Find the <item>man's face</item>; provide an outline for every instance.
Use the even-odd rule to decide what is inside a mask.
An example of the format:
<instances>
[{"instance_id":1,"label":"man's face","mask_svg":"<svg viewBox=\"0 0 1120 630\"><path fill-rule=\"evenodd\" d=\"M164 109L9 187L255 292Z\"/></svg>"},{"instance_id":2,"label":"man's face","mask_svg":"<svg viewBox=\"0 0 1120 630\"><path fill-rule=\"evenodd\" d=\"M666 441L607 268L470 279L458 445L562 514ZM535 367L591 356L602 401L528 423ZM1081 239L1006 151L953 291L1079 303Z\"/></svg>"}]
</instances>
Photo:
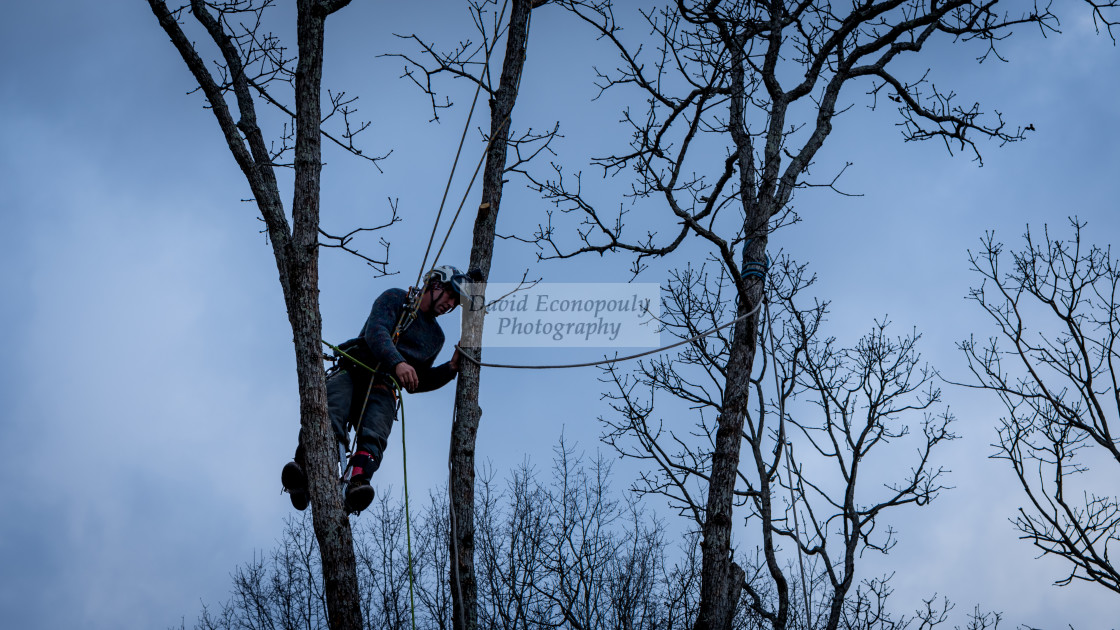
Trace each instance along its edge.
<instances>
[{"instance_id":1,"label":"man's face","mask_svg":"<svg viewBox=\"0 0 1120 630\"><path fill-rule=\"evenodd\" d=\"M458 303L457 295L452 291L440 289L435 292L432 307L434 313L438 316L445 314L455 308Z\"/></svg>"}]
</instances>

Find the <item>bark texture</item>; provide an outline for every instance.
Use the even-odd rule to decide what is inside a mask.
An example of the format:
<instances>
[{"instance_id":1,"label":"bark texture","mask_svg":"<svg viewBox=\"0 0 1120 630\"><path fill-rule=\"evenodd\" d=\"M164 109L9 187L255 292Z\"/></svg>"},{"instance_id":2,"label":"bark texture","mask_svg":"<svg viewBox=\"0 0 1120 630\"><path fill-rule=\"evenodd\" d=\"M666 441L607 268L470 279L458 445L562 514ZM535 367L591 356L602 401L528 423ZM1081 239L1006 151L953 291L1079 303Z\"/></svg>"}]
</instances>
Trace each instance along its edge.
<instances>
[{"instance_id":1,"label":"bark texture","mask_svg":"<svg viewBox=\"0 0 1120 630\"><path fill-rule=\"evenodd\" d=\"M318 241L321 162L320 102L326 15L346 4L341 2L330 3L319 0L301 0L298 4L298 41L299 55L296 73L296 126L295 179L293 201L293 236L286 256L293 282L285 297L294 336L301 405L301 422L306 437L308 476L314 528L321 552L325 595L328 602L328 620L331 628L359 630L362 626L355 557L349 520L341 504L335 472L336 449L327 414L325 379L322 361L321 320L318 298Z\"/></svg>"},{"instance_id":2,"label":"bark texture","mask_svg":"<svg viewBox=\"0 0 1120 630\"><path fill-rule=\"evenodd\" d=\"M475 447L482 410L478 404L480 373L478 366L464 360L457 382L454 420L452 428L450 452L450 506L452 517L451 542L453 553L450 575L453 604L453 625L458 630L477 628L477 587L474 558L475 542L474 525ZM491 266L497 218L501 203L512 115L524 65L532 0L513 0L505 55L498 87L491 97L491 138L483 174L482 202L475 221L470 262L470 267L479 269L488 278ZM464 317L461 344L463 351L480 360L484 313L466 310Z\"/></svg>"},{"instance_id":3,"label":"bark texture","mask_svg":"<svg viewBox=\"0 0 1120 630\"><path fill-rule=\"evenodd\" d=\"M326 394L321 345L321 319L318 300L318 242L321 159L320 101L325 20L329 14L348 4L349 0L301 0L298 4L298 61L296 69L296 116L295 179L292 206L293 226L286 219L269 148L258 124L250 80L246 76L242 52L209 6L201 0L192 0L191 12L222 53L222 62L229 72L228 86L218 84L178 21L181 12L171 13L162 0L149 0L150 7L204 92L231 151L248 182L268 230L292 330L300 399L301 424L306 437L307 469L315 533L319 544L329 622L331 630L358 630L362 627L351 529L338 492L334 466L335 449L326 411ZM236 120L226 99L226 91L232 91L237 110Z\"/></svg>"}]
</instances>

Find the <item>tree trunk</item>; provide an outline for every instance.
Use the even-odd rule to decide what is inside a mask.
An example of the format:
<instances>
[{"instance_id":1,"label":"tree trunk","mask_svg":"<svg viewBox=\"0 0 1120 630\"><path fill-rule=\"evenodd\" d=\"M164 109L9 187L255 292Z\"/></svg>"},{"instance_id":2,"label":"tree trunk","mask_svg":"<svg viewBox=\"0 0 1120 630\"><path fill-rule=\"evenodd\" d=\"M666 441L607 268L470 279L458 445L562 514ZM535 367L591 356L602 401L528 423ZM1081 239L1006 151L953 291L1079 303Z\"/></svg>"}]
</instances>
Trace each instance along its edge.
<instances>
[{"instance_id":1,"label":"tree trunk","mask_svg":"<svg viewBox=\"0 0 1120 630\"><path fill-rule=\"evenodd\" d=\"M325 379L322 358L321 318L318 300L318 240L321 161L321 86L325 19L329 11L320 0L301 0L298 4L298 60L296 72L296 135L292 238L282 257L277 243L277 265L287 264L291 284L285 298L294 337L301 405L301 424L304 429L307 471L314 529L319 544L329 624L332 630L360 630L362 626L354 550L349 520L342 506L335 473L336 449L327 414Z\"/></svg>"},{"instance_id":2,"label":"tree trunk","mask_svg":"<svg viewBox=\"0 0 1120 630\"><path fill-rule=\"evenodd\" d=\"M450 532L452 551L450 582L453 605L453 627L460 630L477 628L477 586L474 567L474 514L475 446L482 411L478 403L480 369L470 361L463 361L456 388L455 414L451 435L450 459L451 475L449 492L452 527ZM498 88L491 99L491 140L484 169L482 199L474 227L470 267L479 269L488 277L491 265L497 218L503 190L511 116L516 100L525 58L532 0L514 0L503 66ZM466 310L460 344L464 351L480 361L484 312Z\"/></svg>"},{"instance_id":3,"label":"tree trunk","mask_svg":"<svg viewBox=\"0 0 1120 630\"><path fill-rule=\"evenodd\" d=\"M735 325L728 363L723 413L719 416L701 542L701 584L699 608L695 630L726 630L730 628L745 576L743 569L731 559L731 544L732 512L749 387L749 380L756 347L758 313ZM744 315L757 303L740 300L737 317ZM756 299L761 300L761 289Z\"/></svg>"},{"instance_id":4,"label":"tree trunk","mask_svg":"<svg viewBox=\"0 0 1120 630\"><path fill-rule=\"evenodd\" d=\"M745 571L732 560L731 539L734 493L738 475L752 368L757 346L760 313L756 312L735 326L728 360L725 391L715 439L702 534L701 585L699 608L695 630L729 630L743 587ZM736 147L741 201L746 216L745 232L751 236L744 245L741 269L748 269L751 262L765 260L770 211L767 204L759 202L752 139L747 130L745 115L745 80L744 57L741 46L733 40L728 47L731 52L731 93L728 128ZM761 482L760 491L765 555L773 575L775 567L769 514L770 506L766 473L759 442L751 441ZM760 279L749 282L741 276L735 280L738 296L737 316L741 318L764 300L764 282ZM785 593L781 582L778 589L780 602L779 623L784 627ZM762 186L764 192L771 187Z\"/></svg>"}]
</instances>

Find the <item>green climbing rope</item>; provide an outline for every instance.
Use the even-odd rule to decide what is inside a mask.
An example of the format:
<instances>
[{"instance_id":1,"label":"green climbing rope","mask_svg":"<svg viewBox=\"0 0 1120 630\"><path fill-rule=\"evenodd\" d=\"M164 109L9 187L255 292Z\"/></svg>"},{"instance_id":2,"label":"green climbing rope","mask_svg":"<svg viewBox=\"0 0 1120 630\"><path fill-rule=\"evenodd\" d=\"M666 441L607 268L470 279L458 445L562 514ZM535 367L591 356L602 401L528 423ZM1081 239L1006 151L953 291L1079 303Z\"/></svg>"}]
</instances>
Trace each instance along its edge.
<instances>
[{"instance_id":1,"label":"green climbing rope","mask_svg":"<svg viewBox=\"0 0 1120 630\"><path fill-rule=\"evenodd\" d=\"M407 465L406 432L404 408L402 389L396 379L390 374L385 374L393 384L400 411L402 451L402 459L406 524L407 565L408 569L409 589L412 629L416 630L416 622L414 592L414 579L413 558L411 544L411 529L410 504L408 486ZM323 344L355 364L374 374L378 371L358 360L340 348L322 339Z\"/></svg>"},{"instance_id":2,"label":"green climbing rope","mask_svg":"<svg viewBox=\"0 0 1120 630\"><path fill-rule=\"evenodd\" d=\"M403 475L406 524L406 535L408 559L409 588L412 628L416 630L416 624L415 605L413 587L414 583L410 525L411 521L407 470L406 435L405 417L403 399L400 395L398 386L398 399L400 403L400 409Z\"/></svg>"}]
</instances>

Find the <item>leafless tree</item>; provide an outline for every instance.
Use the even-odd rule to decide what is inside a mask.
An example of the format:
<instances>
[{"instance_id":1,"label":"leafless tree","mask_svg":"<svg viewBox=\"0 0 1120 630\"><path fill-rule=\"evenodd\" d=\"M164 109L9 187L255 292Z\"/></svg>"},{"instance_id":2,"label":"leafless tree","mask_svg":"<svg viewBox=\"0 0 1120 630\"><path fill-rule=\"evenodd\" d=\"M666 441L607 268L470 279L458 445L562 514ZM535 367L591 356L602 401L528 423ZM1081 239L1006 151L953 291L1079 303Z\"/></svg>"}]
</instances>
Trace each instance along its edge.
<instances>
[{"instance_id":1,"label":"leafless tree","mask_svg":"<svg viewBox=\"0 0 1120 630\"><path fill-rule=\"evenodd\" d=\"M452 628L453 606L450 582L448 578L451 557L449 541L450 531L447 496L445 492L431 493L427 509L422 515L413 541L415 581L422 586L416 590L416 598L422 607L422 614L417 617L429 620L424 626L444 630Z\"/></svg>"},{"instance_id":2,"label":"leafless tree","mask_svg":"<svg viewBox=\"0 0 1120 630\"><path fill-rule=\"evenodd\" d=\"M757 342L757 367L748 381L753 394L740 435L746 455L736 474L733 499L744 514L746 541L738 546L740 572L727 624L763 628L902 628L914 618L892 617L887 606L888 578L855 580L857 562L869 551L887 553L896 542L886 515L905 505L926 505L942 491L944 470L930 459L937 446L955 437L950 430L952 417L941 407L932 369L920 363L916 334L891 336L884 321L849 348L822 334L828 304L798 305L811 281L803 268L784 258L769 271L768 301ZM633 374L613 366L608 371L614 390L608 394L616 414L605 417L605 439L623 455L647 462L646 471L634 487L639 493L660 495L702 530L707 520L704 493L713 482L719 427L711 420L725 415L725 393L735 338L720 331L690 343L679 356L663 356L641 364ZM670 333L685 340L729 318L725 292L734 285L718 265L715 272L690 268L675 274L668 287L662 321Z\"/></svg>"},{"instance_id":3,"label":"leafless tree","mask_svg":"<svg viewBox=\"0 0 1120 630\"><path fill-rule=\"evenodd\" d=\"M205 606L194 626L195 630L230 630L236 628L324 629L328 627L326 602L320 578L319 555L314 535L306 519L289 520L277 548L268 556L259 556L232 571L232 592L230 597L215 613Z\"/></svg>"},{"instance_id":4,"label":"leafless tree","mask_svg":"<svg viewBox=\"0 0 1120 630\"><path fill-rule=\"evenodd\" d=\"M680 561L670 566L663 525L643 513L636 504L618 500L611 487L609 467L601 456L589 463L571 447L559 446L552 474L543 478L527 463L500 482L490 473L481 476L478 517L479 623L488 628L519 630L540 628L666 630L681 628L695 609L699 566L695 536L689 536ZM200 630L227 630L249 628L320 629L326 627L326 608L320 581L316 543L306 518L291 520L277 549L234 570L231 598L214 610L204 608L194 627ZM383 494L355 533L362 610L366 613L366 627L411 628L408 592L408 540L404 526L405 507ZM450 628L453 620L446 576L450 562L447 544L446 494L434 493L428 507L412 525L413 583L417 604L415 615L417 628Z\"/></svg>"},{"instance_id":5,"label":"leafless tree","mask_svg":"<svg viewBox=\"0 0 1120 630\"><path fill-rule=\"evenodd\" d=\"M555 165L549 176L534 175L535 187L560 210L534 235L544 257L565 258L591 252L629 252L637 275L652 258L675 254L714 261L724 282L716 293L696 292L688 300L709 301L737 323L721 344L726 356L708 356L707 341L693 344L698 360L715 380L706 391L714 415L702 428L712 441L686 465L700 485L676 496L701 526L703 565L698 630L728 628L744 587L752 578L732 556L733 506L748 498L762 521L764 560L779 601L788 603L788 585L774 552L783 524L772 490L747 485L746 470L759 482L776 474L777 455L764 449L763 439L773 440L750 415L748 405L756 368L768 243L773 231L795 219L791 204L796 190L809 186L835 187L836 177L812 180L808 172L838 118L859 100L896 110L905 141L935 140L980 159L979 140L1010 142L1022 139L1026 131L933 83L915 62L933 42L976 46L978 58L999 57L998 44L1023 25L1055 33L1060 24L1048 6L1016 5L1007 2L886 0L842 4L822 0L749 2L738 0L679 0L642 7L639 20L649 39L630 39L617 5L607 0L568 0L559 2L620 54L615 70L598 72L599 87L634 104L622 112L630 131L629 146L592 162L608 177L629 176L629 204L611 216L577 172ZM909 342L870 338L861 352L909 356ZM552 222L573 215L578 223L575 243ZM768 612L773 627L786 627L790 613L784 604ZM861 506L828 523L852 527L860 522ZM690 402L689 383L670 383L668 392ZM1095 15L1111 19L1116 2L1094 3ZM824 538L806 541L806 551L818 552ZM828 576L847 589L845 570ZM836 623L838 602L832 601L826 617ZM776 453L787 436L778 436Z\"/></svg>"},{"instance_id":6,"label":"leafless tree","mask_svg":"<svg viewBox=\"0 0 1120 630\"><path fill-rule=\"evenodd\" d=\"M661 628L664 620L663 581L666 545L662 526L648 517L632 499L621 501L611 490L611 467L601 454L589 463L562 439L555 452L551 486L537 488L530 496L540 497L537 513L542 524L540 535L534 536L533 556L539 564L538 579L533 587L542 625L578 629L605 628ZM522 470L521 479L532 479Z\"/></svg>"},{"instance_id":7,"label":"leafless tree","mask_svg":"<svg viewBox=\"0 0 1120 630\"><path fill-rule=\"evenodd\" d=\"M511 133L513 113L521 83L533 10L548 0L505 0L500 4L494 0L469 0L468 4L479 38L478 42L466 40L450 52L443 52L414 34L407 38L421 47L422 55L399 54L407 63L405 75L431 97L433 118L438 120L440 109L451 105L447 100L439 102L434 81L442 76L464 79L485 95L490 105L489 136L482 177L482 195L475 221L469 266L488 276L491 268L497 223L505 180L509 172L520 170L526 162L547 149L556 129L538 134L531 129L519 134ZM482 413L478 400L481 374L476 364L464 361L457 380L455 409L451 435L450 460L450 514L452 521L450 542L455 560L450 570L455 627L460 630L477 627L477 581L475 571L475 456L477 433ZM481 340L485 311L465 309L460 347L476 361L481 360ZM507 45L496 85L490 64L491 56L504 34ZM508 158L511 148L515 157Z\"/></svg>"},{"instance_id":8,"label":"leafless tree","mask_svg":"<svg viewBox=\"0 0 1120 630\"><path fill-rule=\"evenodd\" d=\"M1120 263L1108 248L1083 242L1085 224L1071 218L1072 234L1066 239L1055 237L1044 227L1041 239L1028 228L1021 248L1008 250L989 232L979 252L969 254L972 267L984 280L969 296L995 324L996 333L986 340L969 339L961 344L978 387L996 395L1008 414L1000 420L996 457L1008 461L1022 487L1025 504L1012 521L1022 536L1045 554L1066 560L1070 572L1056 583L1064 585L1076 580L1096 583L1120 595L1120 567L1114 558L1120 549L1120 497L1115 493L1120 466L1120 436L1114 433L1120 422Z\"/></svg>"},{"instance_id":9,"label":"leafless tree","mask_svg":"<svg viewBox=\"0 0 1120 630\"><path fill-rule=\"evenodd\" d=\"M356 629L362 626L352 536L336 487L335 447L327 419L318 288L318 252L322 235L328 244L357 253L351 240L361 229L336 237L321 231L319 204L322 138L376 164L379 157L366 156L352 141L367 125L350 123L355 101L341 92L329 94L329 105L324 112L321 96L325 19L348 4L350 0L300 0L297 4L297 53L295 58L266 25L272 0L195 0L171 10L163 0L149 0L150 7L198 84L240 170L244 174L271 241L294 340L300 399L300 414L306 447L310 491L330 628ZM287 166L295 171L290 224L285 211L276 170ZM264 129L265 111L274 109L280 112L278 139L270 142ZM341 124L341 135L332 135L323 124L333 118ZM361 255L365 261L383 273L386 261ZM217 59L211 64L203 59L212 54ZM395 209L387 224L396 221Z\"/></svg>"},{"instance_id":10,"label":"leafless tree","mask_svg":"<svg viewBox=\"0 0 1120 630\"><path fill-rule=\"evenodd\" d=\"M477 533L480 626L504 630L555 628L570 630L677 630L691 627L698 613L701 559L698 534L671 537L662 521L646 514L630 493L620 496L613 490L611 467L601 454L591 460L563 442L556 449L552 469L546 475L527 463L499 480L489 471L480 475ZM204 608L194 626L198 630L326 628L326 608L317 565L319 556L308 518L292 519L276 549L234 569L231 597L216 609ZM355 534L362 610L366 612L368 628L411 628L407 578L408 546L403 502L387 499L388 492L372 507ZM446 574L448 567L446 494L438 491L412 525L413 583L417 604L415 612L416 628L451 628L452 614ZM889 589L883 581L874 581L847 605L840 628L890 630L928 630L946 622L951 605L931 597L914 614L893 619L884 611ZM731 623L736 630L763 630L770 622L742 600ZM787 628L821 628L819 616L806 620L801 608L793 606ZM999 616L975 610L968 628L994 628ZM824 597L822 570L810 570L813 597ZM801 588L796 569L789 573L794 590ZM820 556L813 556L808 563L820 564Z\"/></svg>"},{"instance_id":11,"label":"leafless tree","mask_svg":"<svg viewBox=\"0 0 1120 630\"><path fill-rule=\"evenodd\" d=\"M394 505L387 496L382 496L377 501L362 529L363 539L355 550L362 579L365 620L364 628L391 628L397 630L404 630L411 627L413 585L410 584L411 558L407 550L405 513L399 505Z\"/></svg>"},{"instance_id":12,"label":"leafless tree","mask_svg":"<svg viewBox=\"0 0 1120 630\"><path fill-rule=\"evenodd\" d=\"M508 481L508 490L502 493L492 474L484 474L480 482L475 529L478 557L478 622L481 627L514 630L541 626L544 618L540 594L533 588L539 585L543 571L543 564L536 552L545 534L544 501L539 494L540 488L530 467L526 466L514 473Z\"/></svg>"}]
</instances>

